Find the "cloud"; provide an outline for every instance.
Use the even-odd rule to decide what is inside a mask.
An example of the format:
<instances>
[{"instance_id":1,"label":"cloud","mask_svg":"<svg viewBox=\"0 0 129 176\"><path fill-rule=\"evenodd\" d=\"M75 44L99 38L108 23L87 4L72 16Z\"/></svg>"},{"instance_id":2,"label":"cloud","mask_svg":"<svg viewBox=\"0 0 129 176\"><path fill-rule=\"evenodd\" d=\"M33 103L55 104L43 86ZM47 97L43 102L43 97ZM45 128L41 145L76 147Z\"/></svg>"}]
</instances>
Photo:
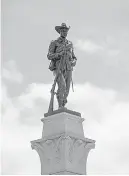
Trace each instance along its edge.
<instances>
[{"instance_id":1,"label":"cloud","mask_svg":"<svg viewBox=\"0 0 129 176\"><path fill-rule=\"evenodd\" d=\"M117 55L121 52L119 50L115 49L110 49L108 52L109 57L110 56L114 56L112 57L117 56L119 56Z\"/></svg>"},{"instance_id":2,"label":"cloud","mask_svg":"<svg viewBox=\"0 0 129 176\"><path fill-rule=\"evenodd\" d=\"M85 51L89 53L95 53L104 49L101 45L99 45L94 42L90 40L78 40L76 44L75 43L75 47L81 50Z\"/></svg>"},{"instance_id":3,"label":"cloud","mask_svg":"<svg viewBox=\"0 0 129 176\"><path fill-rule=\"evenodd\" d=\"M21 84L23 80L23 75L18 71L17 66L14 60L10 60L10 61L5 62L4 67L2 69L2 77L7 80L12 82Z\"/></svg>"},{"instance_id":4,"label":"cloud","mask_svg":"<svg viewBox=\"0 0 129 176\"><path fill-rule=\"evenodd\" d=\"M110 36L107 36L106 41L103 40L98 43L98 41L96 41L89 39L83 40L85 39L81 40L83 39L76 40L75 46L76 48L89 54L97 54L108 57L109 58L113 58L114 56L114 58L120 54L120 50L115 46L117 46L116 42L114 38ZM104 56L103 58L105 58Z\"/></svg>"},{"instance_id":5,"label":"cloud","mask_svg":"<svg viewBox=\"0 0 129 176\"><path fill-rule=\"evenodd\" d=\"M87 170L88 174L129 174L129 170L128 166L129 160L129 154L128 150L129 146L129 128L128 130L129 122L129 102L119 101L118 100L119 93L115 91L110 89L102 89L91 84L88 83L84 84L79 84L75 85L75 92L70 92L68 103L68 107L69 109L81 112L82 116L85 120L83 124L85 136L86 137L96 140L96 148L90 152L88 157ZM14 98L10 98L7 91L6 86L3 87L3 105L2 130L3 135L2 142L2 174L11 174L15 175L20 174L40 174L40 161L38 155L35 151L31 150L30 141L36 139L41 138L42 132L42 123L40 120L47 111L49 102L51 84L35 84L29 84L25 92L18 96Z\"/></svg>"},{"instance_id":6,"label":"cloud","mask_svg":"<svg viewBox=\"0 0 129 176\"><path fill-rule=\"evenodd\" d=\"M39 123L35 123L33 126L34 122L33 117L32 120L32 124L25 121L27 123L21 123L20 119L22 114L21 113L21 108L16 106L17 102L18 102L16 97L16 99L11 99L8 94L6 87L7 86L3 86L3 90L2 113L2 146L1 144L2 149L1 162L2 168L1 170L2 174L6 175L21 174L25 175L26 174L40 174L40 166L30 168L36 164L40 164L38 156L34 153L32 152L30 142L33 138L39 138L41 137L42 129L42 124L40 124L40 120L38 119ZM35 156L35 160L32 160L33 156ZM27 107L23 109L25 112ZM30 109L31 113L32 109ZM36 115L35 118L36 120ZM21 106L22 107L22 103Z\"/></svg>"},{"instance_id":7,"label":"cloud","mask_svg":"<svg viewBox=\"0 0 129 176\"><path fill-rule=\"evenodd\" d=\"M90 125L88 128L88 124L86 124L85 129L87 128L88 134L91 134L91 137L96 139L96 149L91 154L89 158L88 168L88 172L91 174L129 174L129 170L128 166L129 162L129 140L128 142L129 136L129 128L128 130L129 122L129 118L128 120L129 114L129 103L117 102L111 107L113 108L108 116L105 112L105 116L107 115L107 116L106 120L105 118L102 124L98 125L98 128L91 132L89 130L93 123L93 128L95 127L94 123L90 122L89 121ZM95 163L99 162L99 164L98 165Z\"/></svg>"}]
</instances>

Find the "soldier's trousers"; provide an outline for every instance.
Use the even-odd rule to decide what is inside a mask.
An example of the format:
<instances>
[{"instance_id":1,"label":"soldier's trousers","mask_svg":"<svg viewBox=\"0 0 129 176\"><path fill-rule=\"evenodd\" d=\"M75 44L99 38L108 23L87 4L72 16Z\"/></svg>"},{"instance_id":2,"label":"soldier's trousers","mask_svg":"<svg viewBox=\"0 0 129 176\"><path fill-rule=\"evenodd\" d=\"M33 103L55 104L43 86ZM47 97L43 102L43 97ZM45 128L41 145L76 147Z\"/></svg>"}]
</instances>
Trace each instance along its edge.
<instances>
[{"instance_id":1,"label":"soldier's trousers","mask_svg":"<svg viewBox=\"0 0 129 176\"><path fill-rule=\"evenodd\" d=\"M64 107L67 102L67 98L69 93L70 87L72 76L72 70L67 70L65 73L61 72L58 74L57 82L58 86L57 94L57 98L59 106L60 107Z\"/></svg>"}]
</instances>

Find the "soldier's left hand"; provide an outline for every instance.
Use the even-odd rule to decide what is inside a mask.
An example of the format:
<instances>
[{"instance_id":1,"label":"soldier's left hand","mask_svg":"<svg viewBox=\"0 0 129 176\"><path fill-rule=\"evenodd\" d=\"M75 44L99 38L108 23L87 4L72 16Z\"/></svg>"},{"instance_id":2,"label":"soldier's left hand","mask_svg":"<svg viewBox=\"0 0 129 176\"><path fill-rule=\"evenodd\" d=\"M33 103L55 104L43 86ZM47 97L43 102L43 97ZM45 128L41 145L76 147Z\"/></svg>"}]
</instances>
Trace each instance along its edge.
<instances>
[{"instance_id":1,"label":"soldier's left hand","mask_svg":"<svg viewBox=\"0 0 129 176\"><path fill-rule=\"evenodd\" d=\"M76 64L76 60L73 60L71 64L71 65L73 68Z\"/></svg>"}]
</instances>

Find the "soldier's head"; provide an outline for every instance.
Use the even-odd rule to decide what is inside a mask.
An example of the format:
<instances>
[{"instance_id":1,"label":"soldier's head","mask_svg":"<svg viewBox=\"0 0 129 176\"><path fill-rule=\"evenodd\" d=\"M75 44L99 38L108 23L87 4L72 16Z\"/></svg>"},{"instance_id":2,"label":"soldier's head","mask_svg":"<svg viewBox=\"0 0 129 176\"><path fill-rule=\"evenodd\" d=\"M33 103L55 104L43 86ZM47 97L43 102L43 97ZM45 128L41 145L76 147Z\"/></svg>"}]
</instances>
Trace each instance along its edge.
<instances>
[{"instance_id":1,"label":"soldier's head","mask_svg":"<svg viewBox=\"0 0 129 176\"><path fill-rule=\"evenodd\" d=\"M70 28L71 27L67 27L65 23L62 23L61 26L56 26L55 29L60 35L61 37L66 38L68 33L68 31Z\"/></svg>"},{"instance_id":2,"label":"soldier's head","mask_svg":"<svg viewBox=\"0 0 129 176\"><path fill-rule=\"evenodd\" d=\"M68 33L68 30L66 28L62 28L61 30L60 28L60 36L64 38L66 38Z\"/></svg>"}]
</instances>

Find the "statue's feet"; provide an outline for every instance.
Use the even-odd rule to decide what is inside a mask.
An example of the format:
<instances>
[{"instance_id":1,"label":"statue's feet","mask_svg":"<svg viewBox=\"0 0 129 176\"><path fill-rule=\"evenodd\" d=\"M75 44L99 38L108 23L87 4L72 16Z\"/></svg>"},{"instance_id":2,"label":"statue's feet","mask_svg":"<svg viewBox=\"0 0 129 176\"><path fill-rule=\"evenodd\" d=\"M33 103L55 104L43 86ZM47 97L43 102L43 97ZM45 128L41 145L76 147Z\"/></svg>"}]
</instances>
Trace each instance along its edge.
<instances>
[{"instance_id":1,"label":"statue's feet","mask_svg":"<svg viewBox=\"0 0 129 176\"><path fill-rule=\"evenodd\" d=\"M67 99L63 100L63 106L65 106L67 102Z\"/></svg>"},{"instance_id":2,"label":"statue's feet","mask_svg":"<svg viewBox=\"0 0 129 176\"><path fill-rule=\"evenodd\" d=\"M61 105L59 105L59 109L64 108L65 108L65 103L66 105L67 101L68 100L63 101Z\"/></svg>"},{"instance_id":3,"label":"statue's feet","mask_svg":"<svg viewBox=\"0 0 129 176\"><path fill-rule=\"evenodd\" d=\"M63 99L63 100L58 97L57 99L58 101L58 105L59 105L58 109L64 108L67 102L67 99Z\"/></svg>"}]
</instances>

